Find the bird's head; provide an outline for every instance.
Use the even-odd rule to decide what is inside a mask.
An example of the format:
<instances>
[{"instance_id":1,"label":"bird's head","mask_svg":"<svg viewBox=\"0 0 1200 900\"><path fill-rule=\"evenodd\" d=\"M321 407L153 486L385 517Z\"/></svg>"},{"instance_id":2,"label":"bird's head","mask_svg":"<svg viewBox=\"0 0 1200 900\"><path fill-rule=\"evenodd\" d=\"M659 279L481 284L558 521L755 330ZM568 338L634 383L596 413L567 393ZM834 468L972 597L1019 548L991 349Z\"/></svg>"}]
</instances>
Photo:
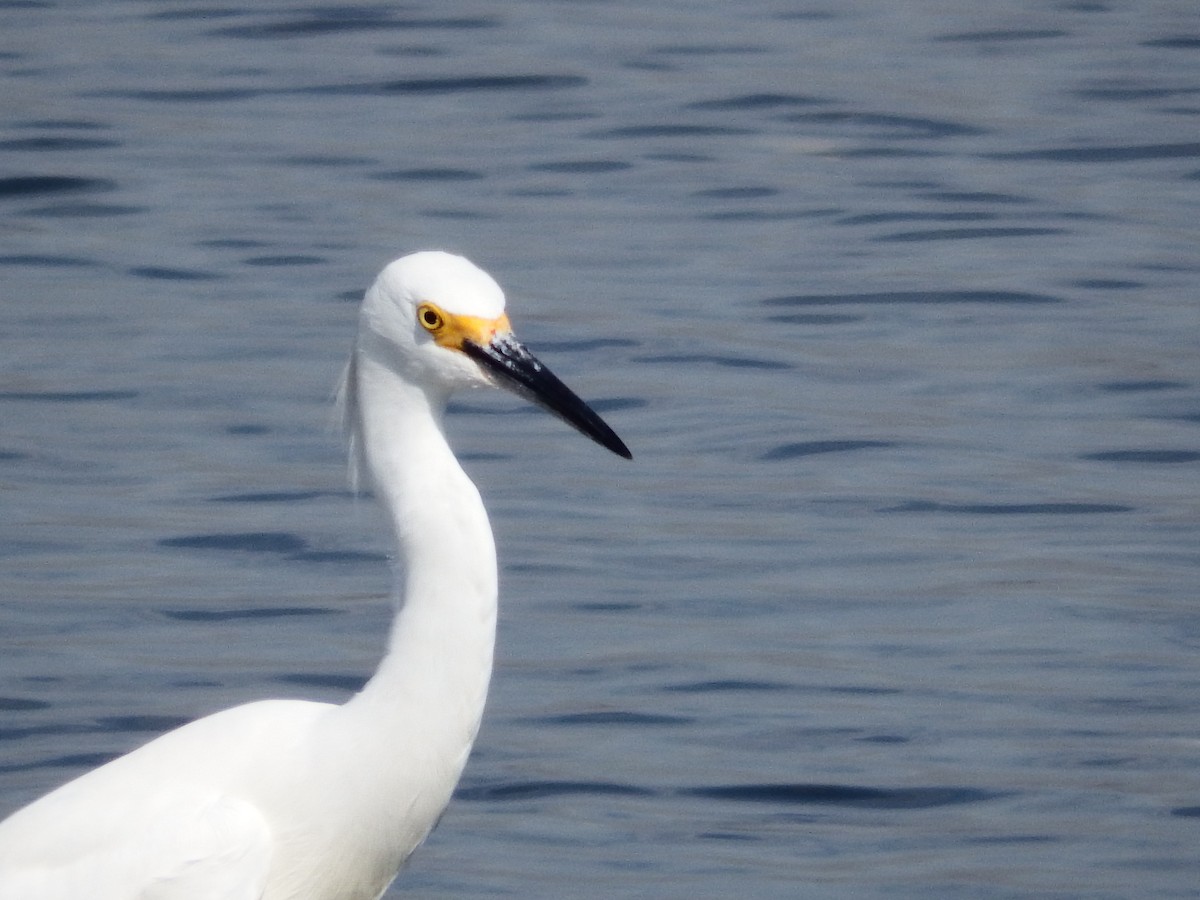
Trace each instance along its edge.
<instances>
[{"instance_id":1,"label":"bird's head","mask_svg":"<svg viewBox=\"0 0 1200 900\"><path fill-rule=\"evenodd\" d=\"M514 337L505 309L505 295L493 278L465 258L440 251L424 251L404 256L385 267L367 294L362 311L362 334L381 346L389 364L408 379L447 395L456 388L492 385L511 390L551 412L593 440L620 456L631 458L630 450L601 418L555 376Z\"/></svg>"}]
</instances>

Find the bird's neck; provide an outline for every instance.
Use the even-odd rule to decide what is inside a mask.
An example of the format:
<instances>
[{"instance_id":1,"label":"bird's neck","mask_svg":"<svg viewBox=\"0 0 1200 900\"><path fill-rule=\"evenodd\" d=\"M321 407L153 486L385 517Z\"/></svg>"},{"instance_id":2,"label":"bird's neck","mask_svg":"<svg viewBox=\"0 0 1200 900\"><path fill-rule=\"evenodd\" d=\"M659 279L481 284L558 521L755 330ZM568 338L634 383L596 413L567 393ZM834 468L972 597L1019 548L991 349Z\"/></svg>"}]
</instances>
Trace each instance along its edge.
<instances>
[{"instance_id":1,"label":"bird's neck","mask_svg":"<svg viewBox=\"0 0 1200 900\"><path fill-rule=\"evenodd\" d=\"M386 757L423 757L453 771L445 792L447 800L477 732L490 678L496 625L497 575L493 536L478 491L458 464L445 439L441 422L445 399L410 383L381 360L360 351L350 370L350 428L375 493L392 519L397 545L396 610L387 653L374 677L343 709L347 716L370 724L370 741L380 743Z\"/></svg>"}]
</instances>

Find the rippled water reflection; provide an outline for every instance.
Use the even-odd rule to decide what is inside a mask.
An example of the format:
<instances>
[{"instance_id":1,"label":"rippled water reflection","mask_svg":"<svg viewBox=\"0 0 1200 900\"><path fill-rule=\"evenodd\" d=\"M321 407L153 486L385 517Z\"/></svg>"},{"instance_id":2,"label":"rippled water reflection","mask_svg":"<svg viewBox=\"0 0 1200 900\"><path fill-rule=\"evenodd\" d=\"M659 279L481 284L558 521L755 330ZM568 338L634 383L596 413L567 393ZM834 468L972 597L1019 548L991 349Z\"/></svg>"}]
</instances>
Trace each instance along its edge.
<instances>
[{"instance_id":1,"label":"rippled water reflection","mask_svg":"<svg viewBox=\"0 0 1200 900\"><path fill-rule=\"evenodd\" d=\"M634 464L605 459L557 423L502 396L460 397L451 420L456 443L491 509L505 572L497 677L483 733L455 805L392 892L398 896L837 897L1194 896L1200 794L1197 692L1198 245L1200 22L1186 11L1087 2L1054 6L844 3L812 8L765 1L738 6L510 3L501 8L172 4L6 5L0 133L0 416L0 560L0 808L6 810L196 714L266 695L343 699L374 667L387 619L388 549L376 511L348 495L329 403L363 287L387 258L426 245L464 251L500 278L522 336L610 420L635 452Z\"/></svg>"}]
</instances>

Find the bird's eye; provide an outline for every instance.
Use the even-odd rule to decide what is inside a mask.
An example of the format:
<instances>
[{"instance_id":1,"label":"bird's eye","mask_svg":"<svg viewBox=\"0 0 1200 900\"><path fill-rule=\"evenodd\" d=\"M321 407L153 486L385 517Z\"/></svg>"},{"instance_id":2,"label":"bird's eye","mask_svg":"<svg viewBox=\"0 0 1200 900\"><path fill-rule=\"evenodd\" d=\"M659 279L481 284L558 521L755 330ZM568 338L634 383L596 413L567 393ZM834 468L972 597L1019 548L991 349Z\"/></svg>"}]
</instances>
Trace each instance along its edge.
<instances>
[{"instance_id":1,"label":"bird's eye","mask_svg":"<svg viewBox=\"0 0 1200 900\"><path fill-rule=\"evenodd\" d=\"M444 326L444 319L442 315L436 308L429 304L422 304L418 309L418 318L423 327L430 332L435 332Z\"/></svg>"}]
</instances>

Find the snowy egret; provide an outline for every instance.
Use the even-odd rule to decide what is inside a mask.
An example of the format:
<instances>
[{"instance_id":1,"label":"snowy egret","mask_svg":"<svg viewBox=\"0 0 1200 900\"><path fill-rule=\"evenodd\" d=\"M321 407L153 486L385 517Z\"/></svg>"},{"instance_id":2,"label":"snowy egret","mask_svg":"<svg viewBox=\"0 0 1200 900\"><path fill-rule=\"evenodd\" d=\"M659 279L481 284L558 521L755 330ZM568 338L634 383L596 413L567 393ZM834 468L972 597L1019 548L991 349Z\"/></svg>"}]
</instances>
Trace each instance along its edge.
<instances>
[{"instance_id":1,"label":"snowy egret","mask_svg":"<svg viewBox=\"0 0 1200 900\"><path fill-rule=\"evenodd\" d=\"M453 389L489 384L508 388L548 409L613 453L630 459L629 449L601 419L512 336L502 291L490 276L461 257L432 250L408 255L385 267L362 303L356 344L343 381L342 399L354 471L369 480L393 522L399 562L395 617L385 658L363 689L343 705L270 699L219 712L174 730L46 795L0 823L0 897L24 900L376 900L437 822L464 767L480 723L492 667L497 601L497 569L492 533L478 491L460 467L443 434L442 414Z\"/></svg>"}]
</instances>

